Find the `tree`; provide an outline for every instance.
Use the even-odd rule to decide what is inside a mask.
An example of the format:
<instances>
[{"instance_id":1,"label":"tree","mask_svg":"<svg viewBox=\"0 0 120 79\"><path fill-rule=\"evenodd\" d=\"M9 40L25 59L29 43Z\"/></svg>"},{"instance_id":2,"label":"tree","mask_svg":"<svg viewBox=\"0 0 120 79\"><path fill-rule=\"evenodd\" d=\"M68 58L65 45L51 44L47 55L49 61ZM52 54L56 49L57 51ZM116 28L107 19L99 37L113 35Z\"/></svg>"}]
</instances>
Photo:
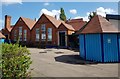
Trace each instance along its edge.
<instances>
[{"instance_id":1,"label":"tree","mask_svg":"<svg viewBox=\"0 0 120 79\"><path fill-rule=\"evenodd\" d=\"M66 21L66 16L63 8L61 8L60 11L60 19L64 21Z\"/></svg>"},{"instance_id":2,"label":"tree","mask_svg":"<svg viewBox=\"0 0 120 79\"><path fill-rule=\"evenodd\" d=\"M12 78L21 79L24 77L29 77L29 73L28 70L30 66L30 65L32 62L30 57L30 53L28 49L26 47L22 47L18 44L11 44L3 43L2 45L2 49L0 53L1 56L2 54L2 59L0 59L0 65L1 63L0 68L0 69L2 72L2 76L3 78L10 77L9 79L14 79Z\"/></svg>"},{"instance_id":3,"label":"tree","mask_svg":"<svg viewBox=\"0 0 120 79\"><path fill-rule=\"evenodd\" d=\"M88 17L90 21L95 15L96 17L97 13L95 12L91 12Z\"/></svg>"}]
</instances>

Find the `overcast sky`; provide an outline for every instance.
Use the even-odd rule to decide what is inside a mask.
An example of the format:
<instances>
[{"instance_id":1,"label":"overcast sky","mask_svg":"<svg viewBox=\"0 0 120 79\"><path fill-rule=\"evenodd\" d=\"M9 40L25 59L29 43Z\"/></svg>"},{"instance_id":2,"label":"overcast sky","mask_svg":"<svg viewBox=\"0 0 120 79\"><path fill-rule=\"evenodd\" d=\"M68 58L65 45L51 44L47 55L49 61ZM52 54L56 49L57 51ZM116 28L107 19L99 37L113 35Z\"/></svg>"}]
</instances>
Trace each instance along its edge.
<instances>
[{"instance_id":1,"label":"overcast sky","mask_svg":"<svg viewBox=\"0 0 120 79\"><path fill-rule=\"evenodd\" d=\"M86 21L88 21L88 17L89 13L93 11L97 11L98 14L105 17L106 14L117 14L118 12L118 3L116 2L23 2L20 0L15 0L18 2L4 2L2 5L2 19L0 19L0 26L2 22L4 25L4 16L6 15L10 15L12 18L12 25L14 25L20 16L29 18L33 19L36 18L38 19L42 13L44 13L48 15L53 16L57 15L58 20L59 19L60 9L61 7L64 8L66 16L67 16L67 19L72 18L70 19L78 18L82 18Z\"/></svg>"}]
</instances>

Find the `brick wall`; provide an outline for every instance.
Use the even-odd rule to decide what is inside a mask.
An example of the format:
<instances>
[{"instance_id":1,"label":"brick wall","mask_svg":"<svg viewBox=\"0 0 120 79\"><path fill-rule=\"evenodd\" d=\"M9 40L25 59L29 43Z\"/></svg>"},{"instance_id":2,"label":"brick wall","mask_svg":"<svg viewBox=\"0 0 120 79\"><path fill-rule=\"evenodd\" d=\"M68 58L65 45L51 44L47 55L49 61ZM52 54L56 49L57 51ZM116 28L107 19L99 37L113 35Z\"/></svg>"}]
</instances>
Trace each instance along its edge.
<instances>
[{"instance_id":1,"label":"brick wall","mask_svg":"<svg viewBox=\"0 0 120 79\"><path fill-rule=\"evenodd\" d=\"M17 22L13 29L12 28L11 35L11 39L14 40L14 31L17 30L17 34L16 32L17 36L18 39L19 33L19 27L22 27L22 39L21 43L25 44L29 44L31 40L32 37L30 33L30 29L28 27L23 21L21 18L17 21ZM25 43L24 38L24 30L27 30L27 41Z\"/></svg>"},{"instance_id":2,"label":"brick wall","mask_svg":"<svg viewBox=\"0 0 120 79\"><path fill-rule=\"evenodd\" d=\"M42 16L39 20L38 22L37 20L37 22L31 31L31 34L32 38L31 39L33 44L36 46L39 44L40 45L44 45L42 44L50 45L48 44L53 45L57 45L58 44L57 41L58 43L57 39L58 41L57 36L57 28L44 16ZM44 24L46 25L46 40L44 41L41 40L41 25ZM48 33L47 32L48 28L52 28L52 41L51 42L47 41L48 37L47 39L48 36ZM39 28L40 32L39 33L40 37L39 35L40 39L37 43L36 40L36 28Z\"/></svg>"}]
</instances>

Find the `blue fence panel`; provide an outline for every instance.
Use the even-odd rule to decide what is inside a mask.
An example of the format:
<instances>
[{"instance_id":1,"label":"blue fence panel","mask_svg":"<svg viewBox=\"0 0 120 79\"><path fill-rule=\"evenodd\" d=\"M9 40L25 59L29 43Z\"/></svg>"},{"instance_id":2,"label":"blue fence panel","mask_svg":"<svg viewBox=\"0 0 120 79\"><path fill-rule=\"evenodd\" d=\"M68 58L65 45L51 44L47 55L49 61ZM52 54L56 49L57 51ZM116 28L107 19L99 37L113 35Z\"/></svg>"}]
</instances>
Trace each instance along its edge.
<instances>
[{"instance_id":1,"label":"blue fence panel","mask_svg":"<svg viewBox=\"0 0 120 79\"><path fill-rule=\"evenodd\" d=\"M86 43L86 58L87 60L91 60L95 61L102 62L102 55L101 42L101 35L99 34L87 34L85 35Z\"/></svg>"},{"instance_id":2,"label":"blue fence panel","mask_svg":"<svg viewBox=\"0 0 120 79\"><path fill-rule=\"evenodd\" d=\"M80 53L80 57L85 58L85 54L84 43L84 36L85 35L81 34L79 36L79 43Z\"/></svg>"},{"instance_id":3,"label":"blue fence panel","mask_svg":"<svg viewBox=\"0 0 120 79\"><path fill-rule=\"evenodd\" d=\"M103 39L104 53L104 62L118 62L118 49L117 38L117 34L103 34Z\"/></svg>"},{"instance_id":4,"label":"blue fence panel","mask_svg":"<svg viewBox=\"0 0 120 79\"><path fill-rule=\"evenodd\" d=\"M119 57L118 55L119 59L119 63L120 61L120 34L118 34L118 38L119 46Z\"/></svg>"}]
</instances>

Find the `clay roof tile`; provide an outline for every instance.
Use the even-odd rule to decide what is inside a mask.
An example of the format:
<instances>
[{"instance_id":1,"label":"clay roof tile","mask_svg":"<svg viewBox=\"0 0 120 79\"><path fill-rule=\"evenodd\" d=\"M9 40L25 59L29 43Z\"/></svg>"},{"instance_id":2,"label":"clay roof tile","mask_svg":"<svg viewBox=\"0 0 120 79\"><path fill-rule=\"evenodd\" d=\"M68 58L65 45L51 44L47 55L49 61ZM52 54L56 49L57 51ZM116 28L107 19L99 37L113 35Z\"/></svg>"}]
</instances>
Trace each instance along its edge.
<instances>
[{"instance_id":1,"label":"clay roof tile","mask_svg":"<svg viewBox=\"0 0 120 79\"><path fill-rule=\"evenodd\" d=\"M36 22L36 21L33 20L28 18L22 17L21 16L22 19L26 24L29 28L31 30Z\"/></svg>"}]
</instances>

